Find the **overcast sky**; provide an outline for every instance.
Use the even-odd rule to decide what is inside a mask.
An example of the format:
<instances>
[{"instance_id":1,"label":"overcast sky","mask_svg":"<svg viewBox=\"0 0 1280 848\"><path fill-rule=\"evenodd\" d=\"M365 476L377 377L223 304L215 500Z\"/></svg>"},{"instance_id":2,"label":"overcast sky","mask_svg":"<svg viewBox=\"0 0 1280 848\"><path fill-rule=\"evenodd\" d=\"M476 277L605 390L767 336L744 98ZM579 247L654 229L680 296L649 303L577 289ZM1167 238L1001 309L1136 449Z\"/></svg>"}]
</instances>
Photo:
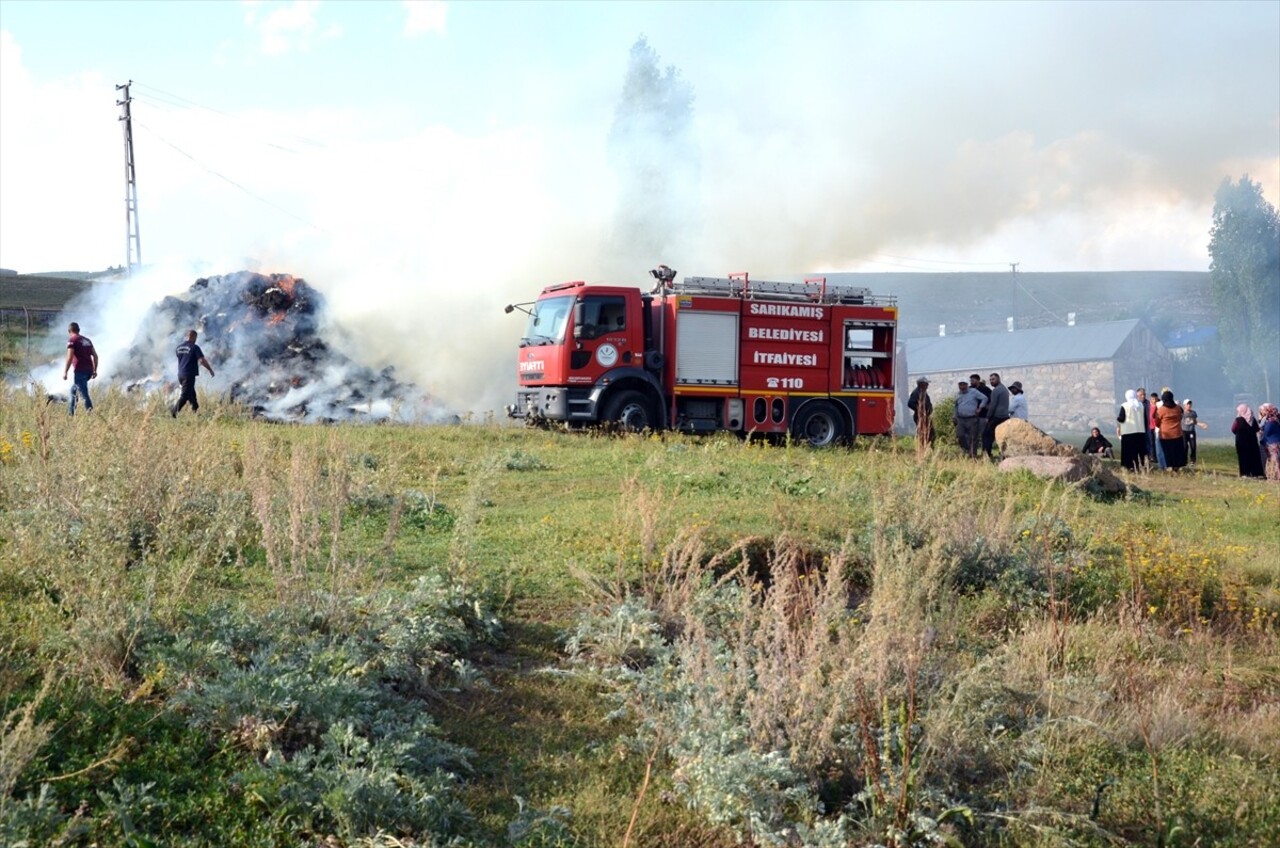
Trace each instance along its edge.
<instances>
[{"instance_id":1,"label":"overcast sky","mask_svg":"<svg viewBox=\"0 0 1280 848\"><path fill-rule=\"evenodd\" d=\"M1023 271L1166 269L1205 270L1213 193L1224 177L1252 176L1274 204L1280 197L1280 2L857 3L397 2L92 2L0 0L0 267L29 271L100 269L125 262L124 155L116 85L131 80L143 259L150 265L287 271L307 277L348 310L363 311L389 335L425 329L449 333L422 316L531 298L545 282L645 273L612 266L607 245L618 187L606 146L631 47L640 35L692 86L701 175L666 200L699 222L684 255L652 258L692 274L809 272L827 270L997 270L1019 261ZM388 299L413 307L387 319Z\"/></svg>"},{"instance_id":2,"label":"overcast sky","mask_svg":"<svg viewBox=\"0 0 1280 848\"><path fill-rule=\"evenodd\" d=\"M588 241L612 212L613 181L604 150L631 44L641 35L693 86L703 177L669 202L701 206L700 255L664 259L699 274L702 261L772 270L974 268L959 264L1022 261L1024 270L1204 269L1212 194L1223 177L1250 173L1275 203L1280 189L1280 3L821 3L67 2L0 1L0 265L21 270L96 269L124 261L123 147L115 85L132 79L143 259L271 260L321 239L327 248L349 236L407 266L481 269L497 253L513 261L552 241L568 276L590 276Z\"/></svg>"}]
</instances>

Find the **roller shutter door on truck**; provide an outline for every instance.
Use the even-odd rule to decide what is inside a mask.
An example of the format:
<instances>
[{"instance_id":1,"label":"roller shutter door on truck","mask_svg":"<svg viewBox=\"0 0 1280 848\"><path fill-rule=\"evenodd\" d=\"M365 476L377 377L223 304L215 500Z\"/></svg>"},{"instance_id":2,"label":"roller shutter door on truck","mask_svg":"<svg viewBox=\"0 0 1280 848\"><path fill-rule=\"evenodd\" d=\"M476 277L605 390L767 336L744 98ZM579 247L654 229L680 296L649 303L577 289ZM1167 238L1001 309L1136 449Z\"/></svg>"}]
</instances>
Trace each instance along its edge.
<instances>
[{"instance_id":1,"label":"roller shutter door on truck","mask_svg":"<svg viewBox=\"0 0 1280 848\"><path fill-rule=\"evenodd\" d=\"M713 385L738 385L738 333L739 315L735 313L682 310L677 314L678 342L676 361L676 384Z\"/></svg>"}]
</instances>

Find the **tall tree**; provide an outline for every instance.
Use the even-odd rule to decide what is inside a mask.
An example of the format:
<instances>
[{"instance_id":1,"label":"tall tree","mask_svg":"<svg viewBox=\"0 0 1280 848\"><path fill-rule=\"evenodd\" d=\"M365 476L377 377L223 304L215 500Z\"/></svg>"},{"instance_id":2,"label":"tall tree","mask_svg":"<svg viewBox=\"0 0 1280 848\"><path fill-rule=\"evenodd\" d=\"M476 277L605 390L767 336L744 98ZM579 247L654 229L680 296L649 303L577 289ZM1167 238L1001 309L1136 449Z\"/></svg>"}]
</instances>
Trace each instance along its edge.
<instances>
[{"instance_id":1,"label":"tall tree","mask_svg":"<svg viewBox=\"0 0 1280 848\"><path fill-rule=\"evenodd\" d=\"M614 257L631 266L621 270L633 273L663 262L677 263L695 220L700 165L693 123L693 90L673 65L660 71L658 55L643 35L632 45L628 67L609 138L609 158L617 176L619 192L614 231Z\"/></svg>"},{"instance_id":2,"label":"tall tree","mask_svg":"<svg viewBox=\"0 0 1280 848\"><path fill-rule=\"evenodd\" d=\"M1273 400L1276 381L1280 376L1280 219L1275 208L1262 195L1261 185L1252 181L1245 174L1237 184L1226 177L1216 193L1209 249L1212 287L1219 316L1219 333L1230 377L1242 389L1260 393L1268 400Z\"/></svg>"}]
</instances>

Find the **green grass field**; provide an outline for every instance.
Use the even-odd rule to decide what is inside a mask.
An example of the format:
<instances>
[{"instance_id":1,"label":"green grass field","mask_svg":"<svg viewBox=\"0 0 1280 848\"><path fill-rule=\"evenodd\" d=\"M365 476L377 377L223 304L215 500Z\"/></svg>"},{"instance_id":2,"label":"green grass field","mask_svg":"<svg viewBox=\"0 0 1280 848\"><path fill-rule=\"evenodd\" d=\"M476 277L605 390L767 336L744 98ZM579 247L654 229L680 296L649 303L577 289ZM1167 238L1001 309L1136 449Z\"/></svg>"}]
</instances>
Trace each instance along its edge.
<instances>
[{"instance_id":1,"label":"green grass field","mask_svg":"<svg viewBox=\"0 0 1280 848\"><path fill-rule=\"evenodd\" d=\"M0 308L8 309L25 307L33 309L60 309L75 297L87 291L94 283L83 275L65 276L20 274L0 277Z\"/></svg>"},{"instance_id":2,"label":"green grass field","mask_svg":"<svg viewBox=\"0 0 1280 848\"><path fill-rule=\"evenodd\" d=\"M1265 845L1280 827L1279 489L1235 477L1232 449L1208 444L1195 473L1135 476L1133 495L1106 501L939 451L920 458L909 439L863 439L851 449L820 451L719 437L573 435L501 426L290 426L250 420L233 407L207 402L200 416L171 420L160 405L108 393L88 417L3 389L0 424L0 843L88 845L932 845Z\"/></svg>"}]
</instances>

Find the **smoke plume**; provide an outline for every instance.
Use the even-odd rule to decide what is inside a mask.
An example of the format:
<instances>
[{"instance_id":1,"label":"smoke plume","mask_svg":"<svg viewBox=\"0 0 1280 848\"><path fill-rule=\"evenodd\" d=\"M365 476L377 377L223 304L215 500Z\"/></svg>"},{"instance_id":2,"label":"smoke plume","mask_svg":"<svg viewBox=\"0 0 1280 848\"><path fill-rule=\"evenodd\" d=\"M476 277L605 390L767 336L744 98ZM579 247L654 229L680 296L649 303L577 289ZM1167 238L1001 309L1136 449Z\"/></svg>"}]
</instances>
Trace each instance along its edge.
<instances>
[{"instance_id":1,"label":"smoke plume","mask_svg":"<svg viewBox=\"0 0 1280 848\"><path fill-rule=\"evenodd\" d=\"M449 411L417 387L398 378L392 366L376 370L356 362L339 348L339 334L329 321L324 296L300 278L280 273L243 272L198 278L186 291L167 295L148 306L134 322L128 315L118 315L124 327L134 326L133 336L125 344L127 330L103 323L104 334L95 340L101 363L100 378L141 397L158 392L171 396L176 388L176 346L194 329L206 358L213 364L216 376L203 381L203 390L223 394L265 419L301 422L326 422L347 420L437 422L451 418ZM69 313L85 312L100 319L113 311L103 304L102 286ZM38 377L48 389L55 389L56 366Z\"/></svg>"}]
</instances>

